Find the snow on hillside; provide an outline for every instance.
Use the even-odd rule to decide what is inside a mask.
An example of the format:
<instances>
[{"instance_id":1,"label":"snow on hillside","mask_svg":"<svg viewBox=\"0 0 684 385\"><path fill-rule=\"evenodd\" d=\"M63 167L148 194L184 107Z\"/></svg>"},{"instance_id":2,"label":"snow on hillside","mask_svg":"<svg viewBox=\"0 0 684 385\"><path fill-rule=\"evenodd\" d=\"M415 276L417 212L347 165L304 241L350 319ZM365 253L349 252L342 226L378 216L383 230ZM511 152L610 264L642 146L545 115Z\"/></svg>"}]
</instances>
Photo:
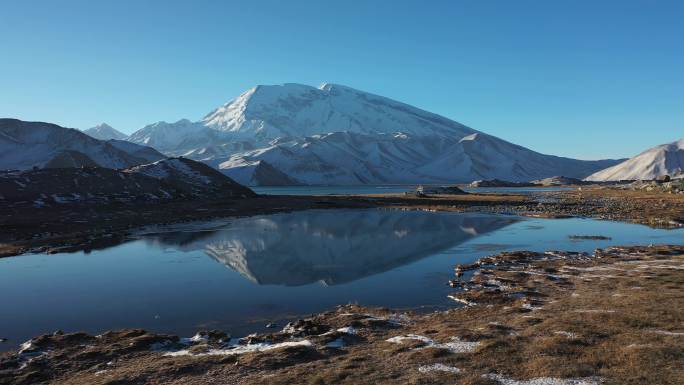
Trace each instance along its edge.
<instances>
[{"instance_id":1,"label":"snow on hillside","mask_svg":"<svg viewBox=\"0 0 684 385\"><path fill-rule=\"evenodd\" d=\"M153 153L157 157L164 157L154 150L127 142L119 147L108 142L95 139L77 130L58 126L53 124L38 122L26 122L14 119L0 119L0 169L16 169L23 170L35 167L72 167L96 165L109 168L124 168L143 163L149 162ZM141 152L147 156L140 156Z\"/></svg>"},{"instance_id":2,"label":"snow on hillside","mask_svg":"<svg viewBox=\"0 0 684 385\"><path fill-rule=\"evenodd\" d=\"M335 84L324 84L317 88L296 83L270 86L257 86L211 112L201 121L195 123L185 120L174 123L161 122L146 127L128 137L131 142L153 146L168 155L181 155L202 161L247 184L262 184L253 177L256 165L265 164L284 176L280 181L297 181L309 184L325 184L338 185L353 184L469 182L473 180L497 178L520 181L560 175L582 178L600 169L614 165L616 161L583 161L544 155L485 134L446 118L387 98Z\"/></svg>"},{"instance_id":3,"label":"snow on hillside","mask_svg":"<svg viewBox=\"0 0 684 385\"><path fill-rule=\"evenodd\" d=\"M137 173L160 179L168 179L174 174L190 183L198 185L207 185L212 183L212 179L208 176L201 173L191 167L187 162L188 161L180 158L169 158L164 160L159 161L149 164L137 166L131 169L131 171Z\"/></svg>"},{"instance_id":4,"label":"snow on hillside","mask_svg":"<svg viewBox=\"0 0 684 385\"><path fill-rule=\"evenodd\" d=\"M259 186L287 186L302 185L303 183L295 179L288 176L272 166L264 160L250 161L244 158L240 158L234 162L228 161L222 168L219 164L219 170L234 180L244 185Z\"/></svg>"},{"instance_id":5,"label":"snow on hillside","mask_svg":"<svg viewBox=\"0 0 684 385\"><path fill-rule=\"evenodd\" d=\"M254 196L253 192L244 186L240 185L230 178L203 163L183 158L169 158L152 163L133 167L125 170L126 173L139 174L143 175L164 181L184 191L193 193L196 192L205 193L208 191L222 192L227 195L248 196Z\"/></svg>"},{"instance_id":6,"label":"snow on hillside","mask_svg":"<svg viewBox=\"0 0 684 385\"><path fill-rule=\"evenodd\" d=\"M114 147L140 159L141 161L138 163L148 163L160 160L166 158L165 156L153 148L151 147L140 145L130 142L122 140L111 139L106 141Z\"/></svg>"},{"instance_id":7,"label":"snow on hillside","mask_svg":"<svg viewBox=\"0 0 684 385\"><path fill-rule=\"evenodd\" d=\"M214 143L216 139L217 133L201 124L190 122L187 118L173 123L168 123L162 121L148 125L130 135L126 140L138 144L152 147L169 155L179 155L183 152L193 150L199 147L207 146Z\"/></svg>"},{"instance_id":8,"label":"snow on hillside","mask_svg":"<svg viewBox=\"0 0 684 385\"><path fill-rule=\"evenodd\" d=\"M536 175L554 175L558 173L573 176L584 176L608 163L597 163L543 155L481 133L467 141L430 136L421 137L381 134L370 135L347 132L338 132L329 134L313 136L236 154L218 165L219 169L226 172L250 162L265 161L284 171L289 177L308 184L340 184L347 185L364 184L468 182L473 180L495 178L520 181L534 180ZM236 175L235 179L241 183L253 183Z\"/></svg>"},{"instance_id":9,"label":"snow on hillside","mask_svg":"<svg viewBox=\"0 0 684 385\"><path fill-rule=\"evenodd\" d=\"M82 131L86 134L96 139L105 140L115 139L116 140L123 140L128 136L117 130L105 123L102 123L94 127Z\"/></svg>"},{"instance_id":10,"label":"snow on hillside","mask_svg":"<svg viewBox=\"0 0 684 385\"><path fill-rule=\"evenodd\" d=\"M614 166L605 169L595 173L585 179L589 181L608 181L631 180L651 180L663 175L669 175L671 176L684 173L684 138L678 141L661 145L651 148L634 157Z\"/></svg>"},{"instance_id":11,"label":"snow on hillside","mask_svg":"<svg viewBox=\"0 0 684 385\"><path fill-rule=\"evenodd\" d=\"M23 171L0 172L0 203L32 204L35 208L76 203L93 203L116 202L120 203L143 202L156 202L172 200L241 198L256 196L253 191L236 183L221 173L202 163L186 159L175 158L160 161L152 164L120 170L98 167L76 168L47 168Z\"/></svg>"}]
</instances>

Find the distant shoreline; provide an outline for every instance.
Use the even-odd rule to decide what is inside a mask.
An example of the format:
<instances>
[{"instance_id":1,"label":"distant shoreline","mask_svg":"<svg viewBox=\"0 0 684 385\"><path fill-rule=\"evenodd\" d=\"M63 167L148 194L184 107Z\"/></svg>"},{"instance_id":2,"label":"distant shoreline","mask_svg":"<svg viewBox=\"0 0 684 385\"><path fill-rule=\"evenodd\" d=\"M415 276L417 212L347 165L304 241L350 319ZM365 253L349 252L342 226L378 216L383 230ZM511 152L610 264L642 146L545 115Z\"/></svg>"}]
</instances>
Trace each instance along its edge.
<instances>
[{"instance_id":1,"label":"distant shoreline","mask_svg":"<svg viewBox=\"0 0 684 385\"><path fill-rule=\"evenodd\" d=\"M178 201L149 204L68 204L38 209L29 204L0 207L0 257L12 256L32 252L52 253L66 251L99 249L120 243L128 237L132 231L143 226L209 220L311 209L363 208L411 209L461 212L466 211L504 213L542 217L585 217L634 222L656 227L673 228L684 226L684 195L583 186L582 190L546 191L541 187L539 193L522 195L518 194L476 193L463 195L430 195L422 198L411 194L329 195L320 196L267 195L251 198L216 201Z\"/></svg>"}]
</instances>

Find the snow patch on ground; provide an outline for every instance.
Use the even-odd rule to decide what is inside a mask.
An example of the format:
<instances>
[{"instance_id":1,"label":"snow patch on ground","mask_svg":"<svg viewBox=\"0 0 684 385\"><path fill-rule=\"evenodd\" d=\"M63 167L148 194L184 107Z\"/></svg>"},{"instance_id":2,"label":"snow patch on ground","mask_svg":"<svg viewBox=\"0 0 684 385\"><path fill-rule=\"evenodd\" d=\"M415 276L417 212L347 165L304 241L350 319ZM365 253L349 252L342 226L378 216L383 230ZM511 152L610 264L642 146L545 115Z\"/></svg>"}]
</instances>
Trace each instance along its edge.
<instances>
[{"instance_id":1,"label":"snow patch on ground","mask_svg":"<svg viewBox=\"0 0 684 385\"><path fill-rule=\"evenodd\" d=\"M537 310L542 308L540 307L536 307L530 304L526 303L521 306L523 309L530 310Z\"/></svg>"},{"instance_id":2,"label":"snow patch on ground","mask_svg":"<svg viewBox=\"0 0 684 385\"><path fill-rule=\"evenodd\" d=\"M466 299L461 298L456 295L448 295L447 297L455 301L456 302L463 304L465 306L475 306L478 304L475 302L466 300Z\"/></svg>"},{"instance_id":3,"label":"snow patch on ground","mask_svg":"<svg viewBox=\"0 0 684 385\"><path fill-rule=\"evenodd\" d=\"M180 158L169 158L145 165L138 166L132 169L141 174L159 179L166 179L175 174L179 175L184 181L207 185L212 183L212 179L209 177L194 170Z\"/></svg>"},{"instance_id":4,"label":"snow patch on ground","mask_svg":"<svg viewBox=\"0 0 684 385\"><path fill-rule=\"evenodd\" d=\"M435 364L419 366L418 371L422 373L441 372L453 373L456 374L461 372L461 369L451 366L449 366L439 363Z\"/></svg>"},{"instance_id":5,"label":"snow patch on ground","mask_svg":"<svg viewBox=\"0 0 684 385\"><path fill-rule=\"evenodd\" d=\"M483 375L486 378L497 381L504 385L596 385L600 384L604 381L597 377L563 379L557 378L545 377L519 381L496 374Z\"/></svg>"},{"instance_id":6,"label":"snow patch on ground","mask_svg":"<svg viewBox=\"0 0 684 385\"><path fill-rule=\"evenodd\" d=\"M684 336L684 332L673 332L665 330L654 330L651 332L658 334L673 336Z\"/></svg>"},{"instance_id":7,"label":"snow patch on ground","mask_svg":"<svg viewBox=\"0 0 684 385\"><path fill-rule=\"evenodd\" d=\"M302 347L312 347L314 346L312 342L308 340L303 340L299 341L292 341L277 343L276 344L262 343L242 345L233 345L227 348L215 349L211 349L205 352L193 353L186 349L164 353L165 356L198 356L221 355L229 356L232 355L237 355L254 352L260 352L289 347L301 346Z\"/></svg>"},{"instance_id":8,"label":"snow patch on ground","mask_svg":"<svg viewBox=\"0 0 684 385\"><path fill-rule=\"evenodd\" d=\"M343 333L353 335L357 334L357 329L351 326L346 326L348 327L345 327L337 329L337 331Z\"/></svg>"},{"instance_id":9,"label":"snow patch on ground","mask_svg":"<svg viewBox=\"0 0 684 385\"><path fill-rule=\"evenodd\" d=\"M557 331L553 334L561 335L566 337L570 339L574 339L578 337L578 334L570 332L564 331Z\"/></svg>"},{"instance_id":10,"label":"snow patch on ground","mask_svg":"<svg viewBox=\"0 0 684 385\"><path fill-rule=\"evenodd\" d=\"M474 351L480 344L480 342L461 341L459 337L451 337L450 342L439 343L427 337L414 334L409 334L404 336L398 336L392 337L386 340L387 342L400 344L406 341L418 341L423 343L425 345L415 348L418 349L433 347L431 348L445 349L453 353L469 353Z\"/></svg>"}]
</instances>

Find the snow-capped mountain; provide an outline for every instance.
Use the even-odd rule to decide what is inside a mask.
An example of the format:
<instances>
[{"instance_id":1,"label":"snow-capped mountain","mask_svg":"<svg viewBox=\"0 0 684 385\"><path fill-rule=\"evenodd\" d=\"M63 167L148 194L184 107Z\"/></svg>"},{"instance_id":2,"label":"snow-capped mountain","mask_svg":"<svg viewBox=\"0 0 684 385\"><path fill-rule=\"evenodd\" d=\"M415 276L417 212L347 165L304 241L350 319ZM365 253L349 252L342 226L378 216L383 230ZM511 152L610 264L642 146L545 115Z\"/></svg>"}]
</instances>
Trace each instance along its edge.
<instances>
[{"instance_id":1,"label":"snow-capped mountain","mask_svg":"<svg viewBox=\"0 0 684 385\"><path fill-rule=\"evenodd\" d=\"M317 88L296 83L272 86L257 86L211 112L198 122L184 120L174 123L161 122L146 127L131 135L128 140L140 144L150 145L169 155L181 155L210 164L241 183L262 185L276 182L253 177L259 165L265 164L282 174L289 183L324 184L448 183L497 178L518 181L543 178L558 175L583 178L600 169L614 165L617 161L583 161L541 154L478 131L446 118L387 98L335 84L324 84Z\"/></svg>"},{"instance_id":2,"label":"snow-capped mountain","mask_svg":"<svg viewBox=\"0 0 684 385\"><path fill-rule=\"evenodd\" d=\"M650 180L664 175L668 175L672 176L684 173L684 138L671 143L659 145L643 152L638 155L623 162L595 173L585 179L589 181L608 181L631 180Z\"/></svg>"},{"instance_id":3,"label":"snow-capped mountain","mask_svg":"<svg viewBox=\"0 0 684 385\"><path fill-rule=\"evenodd\" d=\"M46 167L55 168L89 166L98 166L116 169L129 167L165 158L164 155L151 148L128 142L116 141L104 141L93 138L76 129L65 128L54 124L39 122L29 122L13 119L0 119L0 169L16 169L23 170L35 167Z\"/></svg>"},{"instance_id":4,"label":"snow-capped mountain","mask_svg":"<svg viewBox=\"0 0 684 385\"><path fill-rule=\"evenodd\" d=\"M115 139L116 140L123 140L127 138L127 135L117 130L105 123L102 123L94 127L82 131L86 134L96 139L105 140Z\"/></svg>"}]
</instances>

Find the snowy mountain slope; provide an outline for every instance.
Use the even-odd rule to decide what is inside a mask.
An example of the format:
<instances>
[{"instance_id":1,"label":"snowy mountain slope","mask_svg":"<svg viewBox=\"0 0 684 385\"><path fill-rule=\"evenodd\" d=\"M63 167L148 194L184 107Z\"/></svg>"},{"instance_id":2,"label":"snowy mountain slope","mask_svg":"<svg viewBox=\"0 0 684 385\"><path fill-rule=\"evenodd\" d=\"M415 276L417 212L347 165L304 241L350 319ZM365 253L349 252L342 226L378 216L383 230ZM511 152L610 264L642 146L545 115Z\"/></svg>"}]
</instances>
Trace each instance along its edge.
<instances>
[{"instance_id":1,"label":"snowy mountain slope","mask_svg":"<svg viewBox=\"0 0 684 385\"><path fill-rule=\"evenodd\" d=\"M356 90L349 87L333 84L324 84L318 88L297 84L286 84L282 85L260 86L253 88L208 114L202 121L205 126L233 134L236 137L245 138L263 143L280 138L296 138L333 132L349 132L369 134L389 134L401 132L417 136L432 136L451 137L455 134L463 136L476 131L458 123L432 113L380 96Z\"/></svg>"},{"instance_id":2,"label":"snowy mountain slope","mask_svg":"<svg viewBox=\"0 0 684 385\"><path fill-rule=\"evenodd\" d=\"M214 145L219 139L220 133L213 130L198 123L193 123L186 119L182 119L174 123L168 123L162 121L148 125L130 135L126 140L138 144L152 147L168 155L181 155L185 152L195 150L199 148Z\"/></svg>"},{"instance_id":3,"label":"snowy mountain slope","mask_svg":"<svg viewBox=\"0 0 684 385\"><path fill-rule=\"evenodd\" d=\"M272 166L264 160L248 161L243 158L238 162L230 164L232 166L220 170L226 175L241 184L249 186L289 186L302 185L303 183L295 179L290 177Z\"/></svg>"},{"instance_id":4,"label":"snowy mountain slope","mask_svg":"<svg viewBox=\"0 0 684 385\"><path fill-rule=\"evenodd\" d=\"M218 144L242 142L258 146L268 145L273 141L285 141L290 139L334 132L353 132L369 134L405 132L420 136L438 135L445 137L470 134L476 131L453 121L417 108L379 96L338 85L324 84L319 88L296 84L258 86L253 88L208 114L202 121L194 123L184 119L175 123L158 122L138 130L127 139L132 142L151 146L163 152L177 154L194 150L198 147L211 147ZM202 140L206 146L196 146Z\"/></svg>"},{"instance_id":5,"label":"snowy mountain slope","mask_svg":"<svg viewBox=\"0 0 684 385\"><path fill-rule=\"evenodd\" d=\"M139 161L135 161L140 164L154 162L166 158L163 154L151 147L140 145L130 142L123 140L110 139L106 141L108 143L116 148L125 152L139 159Z\"/></svg>"},{"instance_id":6,"label":"snowy mountain slope","mask_svg":"<svg viewBox=\"0 0 684 385\"><path fill-rule=\"evenodd\" d=\"M148 156L141 156L141 153L163 156L152 149L145 149L133 144L127 143L121 147L105 141L95 139L77 130L62 127L53 124L38 122L27 122L14 119L0 119L0 169L18 169L23 170L35 167L43 167L47 165L51 167L66 166L86 166L95 164L106 168L124 168L139 164L148 162ZM136 150L129 153L129 148Z\"/></svg>"},{"instance_id":7,"label":"snowy mountain slope","mask_svg":"<svg viewBox=\"0 0 684 385\"><path fill-rule=\"evenodd\" d=\"M311 184L327 184L336 185L353 184L469 182L473 180L497 178L520 181L560 175L582 178L600 169L614 165L618 161L583 161L544 155L485 134L446 118L384 97L333 84L325 84L318 88L296 84L286 84L275 86L256 86L205 116L203 120L195 123L185 120L174 123L159 123L145 127L128 138L135 143L151 145L168 155L181 155L206 162L242 183L254 184L252 166L265 162L290 180Z\"/></svg>"},{"instance_id":8,"label":"snowy mountain slope","mask_svg":"<svg viewBox=\"0 0 684 385\"><path fill-rule=\"evenodd\" d=\"M82 131L86 134L96 139L105 140L115 139L118 140L124 140L128 135L124 134L105 123L102 123L94 127Z\"/></svg>"},{"instance_id":9,"label":"snowy mountain slope","mask_svg":"<svg viewBox=\"0 0 684 385\"><path fill-rule=\"evenodd\" d=\"M23 171L0 172L0 204L11 202L17 203L30 204L37 208L56 205L113 202L125 203L156 202L172 200L217 199L252 197L256 195L253 191L236 183L229 178L205 164L187 159L172 158L146 165L120 170L99 167L77 168L46 168Z\"/></svg>"},{"instance_id":10,"label":"snowy mountain slope","mask_svg":"<svg viewBox=\"0 0 684 385\"><path fill-rule=\"evenodd\" d=\"M230 178L219 172L213 168L203 163L184 158L167 158L156 162L132 167L123 172L134 174L139 174L158 179L172 185L176 188L187 193L196 194L207 194L208 192L221 193L243 197L256 195L251 190L237 183Z\"/></svg>"},{"instance_id":11,"label":"snowy mountain slope","mask_svg":"<svg viewBox=\"0 0 684 385\"><path fill-rule=\"evenodd\" d=\"M657 146L649 149L636 156L616 165L597 172L587 177L586 180L591 181L608 181L631 180L651 180L663 175L669 175L671 176L684 173L684 138L674 142Z\"/></svg>"},{"instance_id":12,"label":"snowy mountain slope","mask_svg":"<svg viewBox=\"0 0 684 385\"><path fill-rule=\"evenodd\" d=\"M495 178L524 181L535 179L535 175L544 175L558 173L571 176L586 176L594 170L613 164L612 160L591 162L543 155L484 134L478 134L474 140L464 141L435 137L424 137L414 138L407 135L391 135L385 134L369 135L346 132L338 132L330 134L314 136L233 155L227 160L218 164L218 168L240 182L248 185L253 183L229 172L245 163L265 161L287 174L291 178L307 184L342 184L439 183L464 182L486 178Z\"/></svg>"}]
</instances>

